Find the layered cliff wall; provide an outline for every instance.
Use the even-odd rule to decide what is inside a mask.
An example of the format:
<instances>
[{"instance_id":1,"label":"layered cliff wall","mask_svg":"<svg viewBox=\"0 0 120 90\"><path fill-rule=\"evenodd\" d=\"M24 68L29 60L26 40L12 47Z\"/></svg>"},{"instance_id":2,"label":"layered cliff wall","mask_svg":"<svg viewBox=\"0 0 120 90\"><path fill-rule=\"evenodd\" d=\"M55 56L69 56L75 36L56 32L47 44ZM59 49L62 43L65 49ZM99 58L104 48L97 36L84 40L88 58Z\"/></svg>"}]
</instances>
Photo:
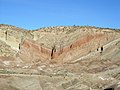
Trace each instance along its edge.
<instances>
[{"instance_id":1,"label":"layered cliff wall","mask_svg":"<svg viewBox=\"0 0 120 90\"><path fill-rule=\"evenodd\" d=\"M56 27L42 28L34 31L29 31L19 28L12 26L4 25L0 25L0 40L4 42L8 45L14 50L16 50L16 53L19 58L20 56L20 59L26 62L32 62L42 60L44 61L45 60L57 59L62 60L70 60L78 58L92 51L97 50L100 52L101 52L99 48L101 48L102 47L104 51L104 45L118 38L120 38L120 31L118 30L107 29L103 28L89 27L72 26L70 27Z\"/></svg>"}]
</instances>

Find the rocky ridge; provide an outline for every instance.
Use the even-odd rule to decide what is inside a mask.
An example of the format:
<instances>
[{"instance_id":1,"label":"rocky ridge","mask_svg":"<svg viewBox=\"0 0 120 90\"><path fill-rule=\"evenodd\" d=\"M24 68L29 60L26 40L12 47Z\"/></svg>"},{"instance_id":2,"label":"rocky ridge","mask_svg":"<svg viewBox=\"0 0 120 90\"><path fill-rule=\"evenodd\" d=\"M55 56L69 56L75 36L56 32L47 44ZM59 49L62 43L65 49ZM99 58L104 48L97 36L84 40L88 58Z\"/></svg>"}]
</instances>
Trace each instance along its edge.
<instances>
[{"instance_id":1,"label":"rocky ridge","mask_svg":"<svg viewBox=\"0 0 120 90\"><path fill-rule=\"evenodd\" d=\"M42 28L35 30L27 30L13 26L1 24L0 27L0 66L1 72L5 71L17 74L21 74L25 75L32 74L37 74L38 76L35 78L31 77L38 83L34 83L32 88L36 85L39 86L38 89L31 89L32 90L85 90L89 90L90 88L96 90L101 90L108 87L110 81L111 83L110 84L114 84L119 83L120 77L120 67L119 69L120 63L120 31L107 28L101 28L86 26L62 26ZM7 87L10 88L16 88L15 90L22 90L21 87L10 84L12 86L10 87L9 86L7 82L5 77L4 79L6 81L2 84L8 85ZM16 79L17 81L22 76L15 76L13 81L17 83ZM6 78L11 82L9 79L13 78L11 76ZM27 81L32 83L33 82L26 78ZM41 81L41 77L45 79ZM35 79L39 77L39 80ZM31 87L29 85L27 89ZM113 88L119 88L117 86ZM92 76L94 78L89 78ZM47 83L44 82L46 81Z\"/></svg>"}]
</instances>

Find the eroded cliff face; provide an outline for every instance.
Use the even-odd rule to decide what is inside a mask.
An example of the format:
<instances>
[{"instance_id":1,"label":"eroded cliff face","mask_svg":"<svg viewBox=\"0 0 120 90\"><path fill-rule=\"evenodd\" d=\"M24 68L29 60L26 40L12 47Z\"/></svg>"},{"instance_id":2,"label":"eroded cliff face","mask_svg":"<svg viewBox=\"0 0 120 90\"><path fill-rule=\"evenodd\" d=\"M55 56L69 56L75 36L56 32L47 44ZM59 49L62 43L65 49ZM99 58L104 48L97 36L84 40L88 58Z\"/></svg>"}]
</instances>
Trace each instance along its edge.
<instances>
[{"instance_id":1,"label":"eroded cliff face","mask_svg":"<svg viewBox=\"0 0 120 90\"><path fill-rule=\"evenodd\" d=\"M114 81L118 82L119 81L120 51L120 31L118 30L114 30L106 28L101 28L82 26L73 26L65 27L65 26L41 28L36 30L31 30L33 31L23 29L13 26L5 25L1 24L0 27L0 69L4 70L8 70L15 73L22 74L31 74L29 73L40 75L46 75L50 76L49 78L45 76L45 77L42 78L41 76L38 78L42 81L38 83L33 84L35 85L39 85L40 83L39 89L42 90L48 90L44 87L47 85L44 80L47 80L51 86L47 86L49 90L53 90L53 88L56 90L62 90L66 89L68 90L74 88L73 90L78 89L86 90L91 88L93 89L102 90L99 88L106 86L110 82ZM115 73L114 75L109 75L106 70L112 70L108 73L116 72ZM55 76L53 81L52 82L50 78L50 77ZM106 82L104 81L106 77L105 76L109 77L107 81ZM91 77L93 75L95 80L92 80ZM102 85L101 87L97 87L96 85ZM57 75L59 76L63 76L63 78L61 77L56 77ZM118 74L117 78L114 76ZM58 82L54 83L57 79ZM60 82L59 81L59 80L64 80ZM13 78L16 79L17 81L17 78ZM88 82L85 81L88 80ZM97 81L100 80L100 82ZM52 87L52 89L49 88ZM82 85L84 86L79 86Z\"/></svg>"},{"instance_id":2,"label":"eroded cliff face","mask_svg":"<svg viewBox=\"0 0 120 90\"><path fill-rule=\"evenodd\" d=\"M101 28L91 27L82 27L78 26L64 27L53 27L43 28L33 31L28 31L14 26L4 25L0 25L0 40L10 47L10 48L16 51L17 52L13 54L17 54L18 58L19 56L23 62L29 62L41 60L52 60L50 59L58 60L64 62L68 61L68 62L74 59L76 59L91 52L95 50L97 50L102 47L104 48L104 45L120 37L120 33L115 30ZM100 50L97 52L101 52ZM12 52L12 50L11 49L11 54ZM1 50L3 50L2 48ZM6 47L7 49L7 46Z\"/></svg>"},{"instance_id":3,"label":"eroded cliff face","mask_svg":"<svg viewBox=\"0 0 120 90\"><path fill-rule=\"evenodd\" d=\"M90 27L72 27L68 28L68 32L67 30L65 31L64 29L61 33L61 30L55 32L54 29L55 31L56 27L52 28L51 29L51 33L48 27L49 32L40 30L36 31L32 31L31 34L32 34L34 38L32 39L24 40L22 44L20 44L21 46L21 48L19 52L22 52L22 54L26 53L31 56L28 58L30 58L34 61L33 55L34 56L36 57L36 55L41 58L47 60L52 60L50 59L58 60L64 62L68 61L68 62L74 59L76 59L78 58L102 47L104 48L104 45L110 42L111 41L116 39L120 37L118 32L112 30L106 29L102 29ZM75 30L74 32L74 28L76 28ZM101 52L100 50L97 52ZM35 38L38 37L40 38ZM52 32L53 30L54 32ZM75 53L72 53L73 52Z\"/></svg>"}]
</instances>

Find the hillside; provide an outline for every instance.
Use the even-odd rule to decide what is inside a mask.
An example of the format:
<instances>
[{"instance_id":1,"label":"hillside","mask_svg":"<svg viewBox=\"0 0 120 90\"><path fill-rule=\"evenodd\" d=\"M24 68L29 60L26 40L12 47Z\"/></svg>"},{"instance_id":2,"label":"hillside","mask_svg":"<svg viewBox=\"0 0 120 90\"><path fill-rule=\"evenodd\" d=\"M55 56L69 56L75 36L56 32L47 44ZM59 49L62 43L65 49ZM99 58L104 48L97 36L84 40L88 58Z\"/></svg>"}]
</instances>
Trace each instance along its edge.
<instances>
[{"instance_id":1,"label":"hillside","mask_svg":"<svg viewBox=\"0 0 120 90\"><path fill-rule=\"evenodd\" d=\"M116 90L120 90L120 30L106 28L102 28L87 26L66 26L48 27L42 28L35 30L27 30L10 25L0 24L0 79L2 87L0 89L9 90L103 90L110 87Z\"/></svg>"}]
</instances>

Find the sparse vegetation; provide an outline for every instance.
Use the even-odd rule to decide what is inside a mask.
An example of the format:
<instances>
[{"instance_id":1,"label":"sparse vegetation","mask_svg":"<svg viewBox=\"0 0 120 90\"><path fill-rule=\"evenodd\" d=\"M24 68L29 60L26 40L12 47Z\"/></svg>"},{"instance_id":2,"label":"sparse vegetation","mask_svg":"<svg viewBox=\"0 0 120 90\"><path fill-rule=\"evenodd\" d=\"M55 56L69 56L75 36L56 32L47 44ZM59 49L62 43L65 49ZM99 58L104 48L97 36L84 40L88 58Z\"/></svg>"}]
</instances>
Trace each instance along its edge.
<instances>
[{"instance_id":1,"label":"sparse vegetation","mask_svg":"<svg viewBox=\"0 0 120 90\"><path fill-rule=\"evenodd\" d=\"M25 31L24 29L18 28L14 26L4 25L0 25L0 68L5 68L0 70L0 90L5 88L13 90L32 90L30 89L39 90L81 90L101 90L108 86L112 83L119 82L120 78L120 64L119 60L120 56L120 49L119 45L120 39L120 35L119 31L116 31L112 29L106 28L108 29L91 26L64 26L48 27L42 28L32 31ZM9 32L5 33L4 31L8 31L9 28ZM99 53L102 52L102 54Z\"/></svg>"},{"instance_id":2,"label":"sparse vegetation","mask_svg":"<svg viewBox=\"0 0 120 90\"><path fill-rule=\"evenodd\" d=\"M0 74L16 74L16 72L5 70L0 70Z\"/></svg>"}]
</instances>

